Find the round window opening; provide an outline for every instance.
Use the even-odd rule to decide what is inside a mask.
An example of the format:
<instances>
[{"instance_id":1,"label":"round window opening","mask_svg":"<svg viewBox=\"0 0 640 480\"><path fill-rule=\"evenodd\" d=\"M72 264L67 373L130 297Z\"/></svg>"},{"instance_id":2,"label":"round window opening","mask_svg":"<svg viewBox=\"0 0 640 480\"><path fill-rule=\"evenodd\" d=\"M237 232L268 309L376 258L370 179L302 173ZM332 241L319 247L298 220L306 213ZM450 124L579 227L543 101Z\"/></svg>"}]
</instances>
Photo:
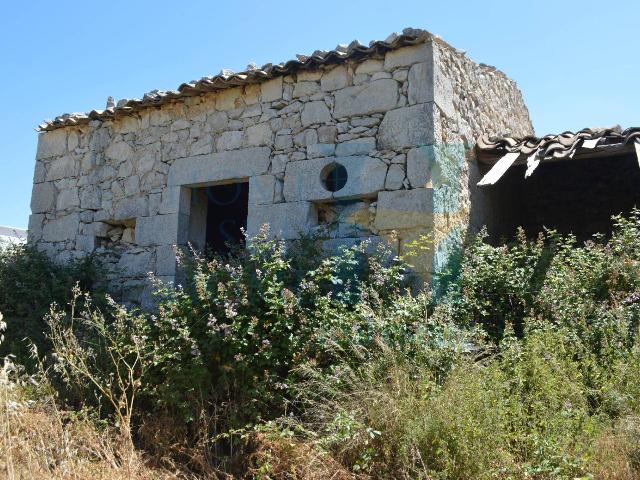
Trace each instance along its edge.
<instances>
[{"instance_id":1,"label":"round window opening","mask_svg":"<svg viewBox=\"0 0 640 480\"><path fill-rule=\"evenodd\" d=\"M324 168L321 173L321 179L324 186L328 191L335 192L341 190L346 184L348 177L347 170L343 165L336 163L332 163Z\"/></svg>"}]
</instances>

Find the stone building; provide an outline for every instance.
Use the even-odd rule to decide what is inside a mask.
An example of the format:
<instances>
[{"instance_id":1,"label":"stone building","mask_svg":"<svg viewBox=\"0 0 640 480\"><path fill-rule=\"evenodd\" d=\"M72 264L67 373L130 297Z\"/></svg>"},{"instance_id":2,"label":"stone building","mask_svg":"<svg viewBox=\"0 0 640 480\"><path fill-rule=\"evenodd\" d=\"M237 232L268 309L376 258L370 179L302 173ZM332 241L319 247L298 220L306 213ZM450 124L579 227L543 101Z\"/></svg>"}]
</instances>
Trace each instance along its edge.
<instances>
[{"instance_id":1,"label":"stone building","mask_svg":"<svg viewBox=\"0 0 640 480\"><path fill-rule=\"evenodd\" d=\"M29 241L60 261L98 251L108 256L118 274L118 280L130 299L139 295L148 271L167 281L176 275L175 247L191 242L195 247L223 250L226 241L240 241L242 226L250 238L266 223L271 235L291 240L303 232L316 232L328 251L367 238L388 243L401 256L413 241L427 235L431 247L412 263L417 272L426 275L446 264L448 252L463 239L471 225L472 197L483 168L476 158L475 141L483 134L507 133L515 138L534 134L528 113L516 84L495 68L474 62L441 39L422 30L409 29L367 46L355 42L277 65L250 66L242 73L223 71L218 75L183 84L174 92L151 91L141 99L110 101L105 110L63 115L40 126L29 226Z\"/></svg>"}]
</instances>

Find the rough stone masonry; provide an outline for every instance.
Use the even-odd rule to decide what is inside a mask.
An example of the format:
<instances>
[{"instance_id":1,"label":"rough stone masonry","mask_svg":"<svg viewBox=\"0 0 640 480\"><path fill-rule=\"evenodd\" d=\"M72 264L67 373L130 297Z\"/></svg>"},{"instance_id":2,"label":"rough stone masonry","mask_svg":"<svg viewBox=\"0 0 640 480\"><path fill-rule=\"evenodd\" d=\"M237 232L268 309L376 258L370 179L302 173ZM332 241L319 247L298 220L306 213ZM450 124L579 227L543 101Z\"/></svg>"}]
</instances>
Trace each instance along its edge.
<instances>
[{"instance_id":1,"label":"rough stone masonry","mask_svg":"<svg viewBox=\"0 0 640 480\"><path fill-rule=\"evenodd\" d=\"M254 236L263 224L269 224L271 235L290 240L305 231L319 234L327 251L368 238L374 243L384 241L401 256L415 240L427 236L431 246L411 261L416 271L426 276L446 264L448 251L462 240L468 225L470 187L478 175L472 148L481 133L509 133L517 137L534 133L527 110L516 84L495 68L475 63L439 38L421 30L409 29L366 47L356 42L275 66L254 67L240 74L223 71L220 75L182 85L177 92L152 92L140 100L123 100L103 111L65 115L40 126L29 226L29 241L60 262L95 252L102 253L112 266L113 289L121 289L125 300L139 300L151 271L162 280L172 281L176 274L175 248L190 242L202 248L206 215L201 206L202 187L248 181L247 235ZM327 185L327 172L341 172L338 184Z\"/></svg>"}]
</instances>

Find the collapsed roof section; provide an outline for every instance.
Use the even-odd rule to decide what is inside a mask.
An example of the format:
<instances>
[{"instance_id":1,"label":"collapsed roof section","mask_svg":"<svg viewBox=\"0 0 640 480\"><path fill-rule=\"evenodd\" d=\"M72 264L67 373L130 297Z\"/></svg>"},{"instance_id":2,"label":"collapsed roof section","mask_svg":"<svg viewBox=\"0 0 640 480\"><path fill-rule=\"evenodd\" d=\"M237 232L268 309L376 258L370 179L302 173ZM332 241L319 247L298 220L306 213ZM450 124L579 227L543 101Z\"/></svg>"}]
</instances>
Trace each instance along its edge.
<instances>
[{"instance_id":1,"label":"collapsed roof section","mask_svg":"<svg viewBox=\"0 0 640 480\"><path fill-rule=\"evenodd\" d=\"M494 185L512 165L526 162L527 168L525 174L525 178L529 177L541 163L551 161L566 160L579 157L601 157L622 154L635 150L640 165L640 127L633 127L622 130L620 126L609 128L586 128L574 133L569 131L554 135L546 135L541 138L530 136L522 138L515 138L507 136L491 137L484 135L477 142L478 161L492 166L491 170L479 181L478 185Z\"/></svg>"}]
</instances>

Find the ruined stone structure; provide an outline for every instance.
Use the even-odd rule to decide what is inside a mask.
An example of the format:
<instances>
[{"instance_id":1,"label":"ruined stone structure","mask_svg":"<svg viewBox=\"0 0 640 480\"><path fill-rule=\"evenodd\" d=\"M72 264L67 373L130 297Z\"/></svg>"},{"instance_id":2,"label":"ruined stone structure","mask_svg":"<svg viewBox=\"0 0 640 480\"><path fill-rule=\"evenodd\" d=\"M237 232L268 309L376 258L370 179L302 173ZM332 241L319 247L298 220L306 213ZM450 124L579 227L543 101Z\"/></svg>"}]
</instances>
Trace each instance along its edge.
<instances>
[{"instance_id":1,"label":"ruined stone structure","mask_svg":"<svg viewBox=\"0 0 640 480\"><path fill-rule=\"evenodd\" d=\"M483 134L507 132L516 137L533 133L527 110L516 84L495 68L475 63L442 40L422 30L411 29L365 47L357 42L278 65L251 66L243 73L226 72L183 85L176 92L150 92L141 100L124 100L108 106L107 110L61 116L40 126L28 239L59 261L97 251L105 254L119 272L116 278L131 298L139 295L148 271L167 281L176 275L175 247L190 242L198 248L219 247L222 240L237 238L238 225L246 223L248 236L255 235L263 224L270 225L270 234L289 240L306 231L319 233L327 250L366 238L387 242L395 253L404 254L408 244L426 234L433 246L412 262L417 272L427 275L445 264L449 248L458 244L468 229L471 192L480 175L474 156L475 140Z\"/></svg>"}]
</instances>

